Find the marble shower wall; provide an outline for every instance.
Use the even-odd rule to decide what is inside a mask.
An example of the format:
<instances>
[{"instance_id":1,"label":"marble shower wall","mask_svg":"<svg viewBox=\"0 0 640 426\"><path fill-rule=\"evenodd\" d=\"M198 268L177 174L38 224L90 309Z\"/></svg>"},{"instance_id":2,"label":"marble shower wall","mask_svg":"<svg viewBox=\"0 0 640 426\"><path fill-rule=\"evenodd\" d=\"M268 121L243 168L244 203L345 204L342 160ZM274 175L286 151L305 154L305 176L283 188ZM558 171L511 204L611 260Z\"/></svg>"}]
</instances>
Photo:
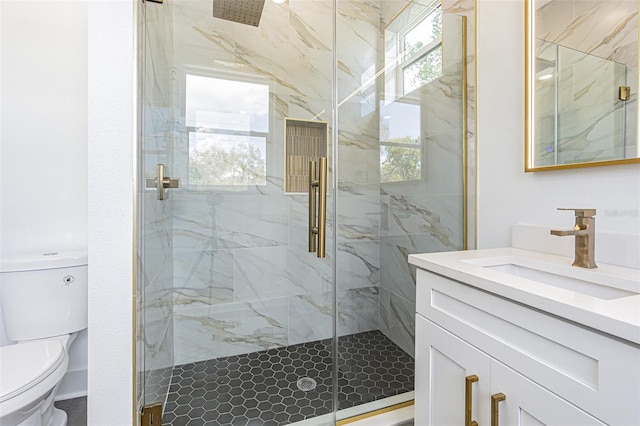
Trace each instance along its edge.
<instances>
[{"instance_id":1,"label":"marble shower wall","mask_svg":"<svg viewBox=\"0 0 640 426\"><path fill-rule=\"evenodd\" d=\"M638 2L625 0L558 0L544 1L536 0L536 38L547 43L538 42L536 56L554 59L556 45L560 45L567 57L571 49L590 54L594 58L584 57L569 67L563 67L566 61L561 56L560 63L565 72L559 84L561 100L560 130L565 133L560 136L558 151L562 162L576 162L606 160L621 150L636 156L637 125L638 57ZM616 101L619 83L614 81L617 66L613 62L626 65L626 85L631 86L631 100L624 102ZM536 97L548 91L543 85L536 84ZM543 143L540 149L544 150L550 143ZM594 59L601 58L608 61L599 61ZM610 130L618 126L621 130ZM621 142L622 138L626 139L626 143Z\"/></svg>"},{"instance_id":2,"label":"marble shower wall","mask_svg":"<svg viewBox=\"0 0 640 426\"><path fill-rule=\"evenodd\" d=\"M137 232L139 237L137 251L138 272L137 281L137 329L138 404L148 404L164 401L168 390L170 374L166 374L166 370L172 370L174 363L173 308L172 219L173 215L172 200L157 201L155 191L144 189L145 178L154 177L156 164L161 163L171 167L172 113L171 73L173 60L171 39L172 25L171 21L172 1L165 0L163 5L139 1L140 55L141 59L139 93L141 109L139 121L141 131L138 149L138 161L139 175Z\"/></svg>"},{"instance_id":3,"label":"marble shower wall","mask_svg":"<svg viewBox=\"0 0 640 426\"><path fill-rule=\"evenodd\" d=\"M407 256L414 253L459 250L463 249L463 219L464 215L463 198L463 123L466 118L468 128L473 129L473 110L468 108L468 117L463 117L463 21L460 15L473 15L473 2L443 2L443 76L431 82L414 92L393 101L419 107L420 133L423 152L423 175L422 180L385 183L380 184L380 281L380 298L379 329L408 353L414 355L415 269L408 264ZM473 102L473 78L467 81L468 104ZM469 148L467 153L471 158L473 153L473 132L466 133ZM467 54L467 68L474 57ZM467 40L467 48L473 52L473 45ZM467 25L467 35L474 30Z\"/></svg>"},{"instance_id":4,"label":"marble shower wall","mask_svg":"<svg viewBox=\"0 0 640 426\"><path fill-rule=\"evenodd\" d=\"M380 240L379 236L380 216L379 208L380 200L379 188L380 182L379 108L378 101L381 79L375 77L382 64L381 59L382 36L380 18L380 8L378 2L351 1L338 1L336 26L337 50L338 151L337 156L338 175L337 186L337 221L338 231L336 273L337 277L338 319L340 326L344 321L357 323L356 331L378 330L378 319L380 288Z\"/></svg>"},{"instance_id":5,"label":"marble shower wall","mask_svg":"<svg viewBox=\"0 0 640 426\"><path fill-rule=\"evenodd\" d=\"M283 193L283 158L284 118L309 119L331 122L333 79L333 1L292 0L279 4L266 1L259 28L213 18L210 1L175 1L174 5L174 96L179 100L183 98L184 74L191 71L214 76L259 81L269 85L271 121L266 144L266 185L240 188L195 188L188 185L188 143L180 101L176 102L174 131L174 161L177 175L185 184L181 190L173 193L174 293L175 364L179 364L326 338L332 334L332 228L327 228L327 258L319 259L307 251L307 195ZM359 197L348 200L353 212L339 231L338 275L347 277L338 289L340 304L339 333L348 334L377 328L379 265L377 241L379 208L377 133L366 129L375 119L359 122L361 115L360 104L354 103L352 110L343 109L341 120L355 123L345 127L343 135L352 135L353 164L340 171L341 175L350 174L354 183L365 176L366 182ZM351 47L339 66L359 83L361 77L375 61L378 36L379 17L377 9L365 2L340 2L345 9L340 26L350 27L340 38L340 45ZM328 196L328 223L334 223L332 213L334 200ZM361 45L363 35L372 41Z\"/></svg>"}]
</instances>

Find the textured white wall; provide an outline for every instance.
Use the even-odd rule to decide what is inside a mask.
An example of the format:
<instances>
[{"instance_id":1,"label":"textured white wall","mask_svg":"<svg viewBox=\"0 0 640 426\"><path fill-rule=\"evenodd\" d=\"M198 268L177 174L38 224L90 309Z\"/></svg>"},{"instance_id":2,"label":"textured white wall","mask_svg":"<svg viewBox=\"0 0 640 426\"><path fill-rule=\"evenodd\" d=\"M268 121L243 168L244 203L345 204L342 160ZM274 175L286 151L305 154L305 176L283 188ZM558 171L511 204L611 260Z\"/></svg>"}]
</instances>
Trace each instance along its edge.
<instances>
[{"instance_id":1,"label":"textured white wall","mask_svg":"<svg viewBox=\"0 0 640 426\"><path fill-rule=\"evenodd\" d=\"M133 417L132 309L134 194L134 96L135 90L134 1L89 1L88 14L88 82L89 110L88 117L89 139L89 235L89 330L88 424L95 426L131 425Z\"/></svg>"},{"instance_id":2,"label":"textured white wall","mask_svg":"<svg viewBox=\"0 0 640 426\"><path fill-rule=\"evenodd\" d=\"M87 7L85 2L35 1L4 1L0 2L1 65L0 92L1 103L0 232L0 257L49 251L63 252L68 249L86 249L87 237ZM69 371L79 372L80 380L71 382L65 378L61 390L67 397L86 394L86 385L83 381L87 366L87 332L83 331L71 348ZM6 338L3 322L0 314L0 346L13 343Z\"/></svg>"},{"instance_id":3,"label":"textured white wall","mask_svg":"<svg viewBox=\"0 0 640 426\"><path fill-rule=\"evenodd\" d=\"M87 143L87 27L85 2L35 1L3 1L0 6L2 10L1 35L2 69L1 77L2 141L0 248L3 256L26 253L86 248L87 224Z\"/></svg>"},{"instance_id":4,"label":"textured white wall","mask_svg":"<svg viewBox=\"0 0 640 426\"><path fill-rule=\"evenodd\" d=\"M522 0L481 0L477 2L478 30L477 38L478 68L478 172L479 208L478 225L479 249L511 245L511 225L522 223L552 227L564 227L573 225L573 213L556 211L556 207L583 208L597 208L597 230L640 235L640 164L528 173L524 173L524 7Z\"/></svg>"}]
</instances>

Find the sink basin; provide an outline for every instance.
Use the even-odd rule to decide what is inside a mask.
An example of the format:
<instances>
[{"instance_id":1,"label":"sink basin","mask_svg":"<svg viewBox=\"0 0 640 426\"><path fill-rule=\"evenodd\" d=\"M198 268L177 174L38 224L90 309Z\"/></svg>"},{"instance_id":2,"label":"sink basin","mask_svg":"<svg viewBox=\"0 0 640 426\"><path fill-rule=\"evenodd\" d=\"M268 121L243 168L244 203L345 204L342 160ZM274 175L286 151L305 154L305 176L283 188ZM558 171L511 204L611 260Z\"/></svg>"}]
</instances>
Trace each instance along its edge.
<instances>
[{"instance_id":1,"label":"sink basin","mask_svg":"<svg viewBox=\"0 0 640 426\"><path fill-rule=\"evenodd\" d=\"M539 282L539 283L565 289L604 300L612 300L640 294L639 282L611 275L598 270L588 270L575 267L537 262L530 259L507 256L506 257L471 259L463 260L463 262L477 265L490 270L516 277Z\"/></svg>"}]
</instances>

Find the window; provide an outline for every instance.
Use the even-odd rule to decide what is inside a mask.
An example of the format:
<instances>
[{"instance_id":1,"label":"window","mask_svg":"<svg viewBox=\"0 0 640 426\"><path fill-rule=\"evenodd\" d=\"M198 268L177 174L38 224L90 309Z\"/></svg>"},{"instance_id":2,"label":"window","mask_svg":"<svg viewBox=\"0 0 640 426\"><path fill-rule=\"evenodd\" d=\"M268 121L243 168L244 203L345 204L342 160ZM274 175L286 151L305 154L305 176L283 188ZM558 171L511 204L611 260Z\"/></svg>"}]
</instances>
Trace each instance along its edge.
<instances>
[{"instance_id":1,"label":"window","mask_svg":"<svg viewBox=\"0 0 640 426\"><path fill-rule=\"evenodd\" d=\"M380 110L380 161L381 183L387 183L423 180L424 171L423 167L424 159L421 110L423 101L420 96L416 96L416 89L442 76L442 17L440 0L436 0L429 2L412 2L385 28L385 88Z\"/></svg>"},{"instance_id":2,"label":"window","mask_svg":"<svg viewBox=\"0 0 640 426\"><path fill-rule=\"evenodd\" d=\"M185 88L185 122L188 135L189 157L189 184L199 186L217 186L234 187L252 185L266 185L266 145L269 129L269 86L265 84L207 76L187 74Z\"/></svg>"},{"instance_id":3,"label":"window","mask_svg":"<svg viewBox=\"0 0 640 426\"><path fill-rule=\"evenodd\" d=\"M397 33L398 40L395 44L398 48L397 57L399 62L397 69L399 73L397 80L400 85L397 92L404 95L439 77L442 73L442 16L439 2L434 4L430 7L426 7L404 28Z\"/></svg>"},{"instance_id":4,"label":"window","mask_svg":"<svg viewBox=\"0 0 640 426\"><path fill-rule=\"evenodd\" d=\"M380 130L380 161L381 183L421 180L422 176L422 143L420 135L420 106L409 103L394 102L383 107L381 117Z\"/></svg>"}]
</instances>

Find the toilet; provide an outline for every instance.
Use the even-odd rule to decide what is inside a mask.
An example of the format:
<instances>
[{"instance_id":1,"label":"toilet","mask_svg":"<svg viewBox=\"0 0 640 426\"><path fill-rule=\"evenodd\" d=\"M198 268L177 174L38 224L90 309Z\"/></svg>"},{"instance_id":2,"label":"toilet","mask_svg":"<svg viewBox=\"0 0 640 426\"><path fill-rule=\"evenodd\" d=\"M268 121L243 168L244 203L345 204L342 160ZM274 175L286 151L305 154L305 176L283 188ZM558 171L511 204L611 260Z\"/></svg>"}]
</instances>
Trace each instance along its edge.
<instances>
[{"instance_id":1,"label":"toilet","mask_svg":"<svg viewBox=\"0 0 640 426\"><path fill-rule=\"evenodd\" d=\"M68 423L66 413L54 407L53 403L60 383L67 370L69 349L79 331L87 327L87 252L48 253L31 256L5 258L0 261L0 304L7 336L17 344L0 347L0 426L64 426Z\"/></svg>"}]
</instances>

